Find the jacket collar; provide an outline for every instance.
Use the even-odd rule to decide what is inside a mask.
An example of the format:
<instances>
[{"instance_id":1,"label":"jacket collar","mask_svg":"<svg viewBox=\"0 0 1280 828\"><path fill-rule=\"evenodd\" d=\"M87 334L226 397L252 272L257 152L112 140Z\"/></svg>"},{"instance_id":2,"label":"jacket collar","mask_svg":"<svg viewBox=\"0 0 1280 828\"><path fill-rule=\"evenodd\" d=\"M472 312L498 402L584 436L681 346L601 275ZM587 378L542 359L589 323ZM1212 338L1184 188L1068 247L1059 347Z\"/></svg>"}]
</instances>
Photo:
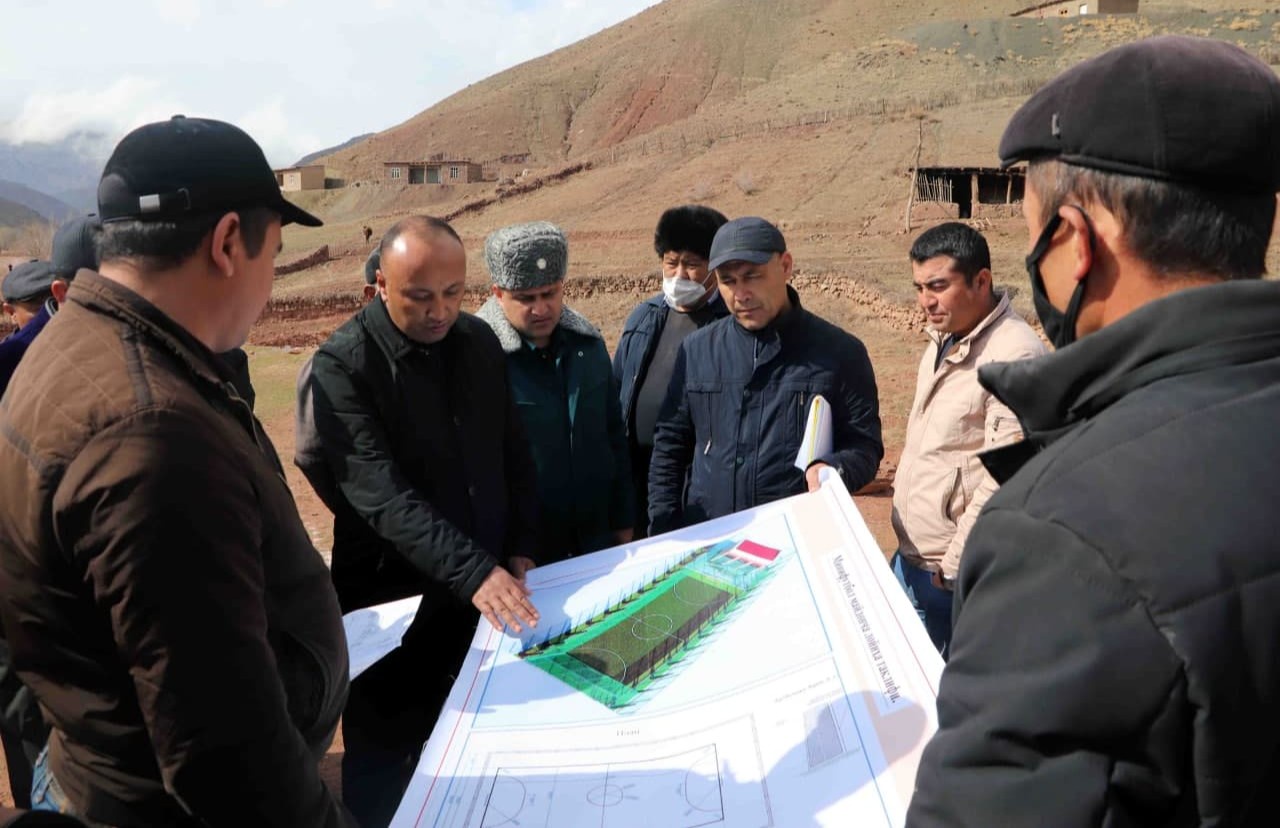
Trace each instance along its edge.
<instances>
[{"instance_id":1,"label":"jacket collar","mask_svg":"<svg viewBox=\"0 0 1280 828\"><path fill-rule=\"evenodd\" d=\"M491 327L496 335L505 353L509 354L519 352L524 346L524 339L507 319L496 297L490 296L475 315ZM591 338L602 339L600 332L584 317L566 305L562 309L562 314L558 324L559 329Z\"/></svg>"},{"instance_id":2,"label":"jacket collar","mask_svg":"<svg viewBox=\"0 0 1280 828\"><path fill-rule=\"evenodd\" d=\"M150 338L176 357L198 378L227 392L232 389L231 376L212 351L171 318L142 297L126 287L93 271L81 269L68 291L68 301L77 303L90 310L111 316L125 323L136 333Z\"/></svg>"},{"instance_id":3,"label":"jacket collar","mask_svg":"<svg viewBox=\"0 0 1280 828\"><path fill-rule=\"evenodd\" d=\"M1185 289L1145 305L1115 323L1056 352L1030 360L984 366L979 371L980 383L1018 414L1028 441L1043 446L1079 423L1096 415L1123 397L1157 380L1280 356L1280 283L1249 279Z\"/></svg>"},{"instance_id":4,"label":"jacket collar","mask_svg":"<svg viewBox=\"0 0 1280 828\"><path fill-rule=\"evenodd\" d=\"M943 363L961 363L966 358L973 344L1002 318L1013 313L1010 297L1007 292L1001 291L996 294L998 298L995 308L968 333L958 341L944 359ZM937 347L941 347L946 335L940 332L930 329L926 333Z\"/></svg>"},{"instance_id":5,"label":"jacket collar","mask_svg":"<svg viewBox=\"0 0 1280 828\"><path fill-rule=\"evenodd\" d=\"M389 313L381 296L375 296L360 313L366 328L379 347L393 360L399 360L420 346L401 331L390 318ZM455 336L458 330L457 321L446 335L445 340Z\"/></svg>"}]
</instances>

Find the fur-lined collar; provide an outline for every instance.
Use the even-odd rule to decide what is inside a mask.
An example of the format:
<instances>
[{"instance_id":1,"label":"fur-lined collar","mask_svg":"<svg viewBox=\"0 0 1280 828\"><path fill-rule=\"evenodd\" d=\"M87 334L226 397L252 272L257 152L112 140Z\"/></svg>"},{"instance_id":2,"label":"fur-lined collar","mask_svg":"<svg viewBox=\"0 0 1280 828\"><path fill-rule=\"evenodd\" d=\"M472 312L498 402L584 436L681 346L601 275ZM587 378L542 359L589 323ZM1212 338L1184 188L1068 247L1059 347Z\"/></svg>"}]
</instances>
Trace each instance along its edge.
<instances>
[{"instance_id":1,"label":"fur-lined collar","mask_svg":"<svg viewBox=\"0 0 1280 828\"><path fill-rule=\"evenodd\" d=\"M508 321L502 308L495 296L490 296L475 314L480 319L490 326L496 335L505 353L516 353L524 346L524 341L520 334ZM604 339L598 329L584 317L567 306L563 306L559 326L570 332L597 339Z\"/></svg>"}]
</instances>

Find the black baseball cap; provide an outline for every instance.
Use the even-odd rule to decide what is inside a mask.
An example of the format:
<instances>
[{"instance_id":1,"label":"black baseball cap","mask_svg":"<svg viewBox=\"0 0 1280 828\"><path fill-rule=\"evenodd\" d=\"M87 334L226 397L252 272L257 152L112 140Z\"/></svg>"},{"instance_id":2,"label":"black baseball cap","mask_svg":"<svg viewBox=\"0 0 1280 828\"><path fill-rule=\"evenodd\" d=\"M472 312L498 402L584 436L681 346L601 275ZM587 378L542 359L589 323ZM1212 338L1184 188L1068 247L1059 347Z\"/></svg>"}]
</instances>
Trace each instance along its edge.
<instances>
[{"instance_id":1,"label":"black baseball cap","mask_svg":"<svg viewBox=\"0 0 1280 828\"><path fill-rule=\"evenodd\" d=\"M708 269L713 270L730 261L744 261L756 264L762 264L770 260L774 254L786 252L786 245L782 234L773 224L760 217L742 217L725 223L717 230L711 245Z\"/></svg>"},{"instance_id":2,"label":"black baseball cap","mask_svg":"<svg viewBox=\"0 0 1280 828\"><path fill-rule=\"evenodd\" d=\"M323 221L287 201L282 195L273 172L258 144L244 131L226 122L178 115L169 120L145 125L126 135L116 147L106 165L98 190L98 211L104 224L122 220L160 221L253 207L268 207L280 213L282 224L296 223L319 227Z\"/></svg>"},{"instance_id":3,"label":"black baseball cap","mask_svg":"<svg viewBox=\"0 0 1280 828\"><path fill-rule=\"evenodd\" d=\"M60 226L54 235L50 260L57 278L70 281L80 269L97 269L99 262L96 247L96 237L102 225L95 213L72 219Z\"/></svg>"},{"instance_id":4,"label":"black baseball cap","mask_svg":"<svg viewBox=\"0 0 1280 828\"><path fill-rule=\"evenodd\" d=\"M1121 174L1186 183L1221 192L1268 194L1280 190L1280 80L1268 66L1234 45L1210 39L1184 36L1161 36L1117 47L1067 70L1034 94L1012 117L998 146L1002 165L1051 158L1073 165Z\"/></svg>"},{"instance_id":5,"label":"black baseball cap","mask_svg":"<svg viewBox=\"0 0 1280 828\"><path fill-rule=\"evenodd\" d=\"M364 277L367 285L375 285L377 282L376 274L380 266L380 247L375 247L366 259L364 267Z\"/></svg>"},{"instance_id":6,"label":"black baseball cap","mask_svg":"<svg viewBox=\"0 0 1280 828\"><path fill-rule=\"evenodd\" d=\"M6 275L0 285L0 294L5 302L24 302L42 298L50 292L51 285L55 277L53 265L47 261L34 259L15 266Z\"/></svg>"}]
</instances>

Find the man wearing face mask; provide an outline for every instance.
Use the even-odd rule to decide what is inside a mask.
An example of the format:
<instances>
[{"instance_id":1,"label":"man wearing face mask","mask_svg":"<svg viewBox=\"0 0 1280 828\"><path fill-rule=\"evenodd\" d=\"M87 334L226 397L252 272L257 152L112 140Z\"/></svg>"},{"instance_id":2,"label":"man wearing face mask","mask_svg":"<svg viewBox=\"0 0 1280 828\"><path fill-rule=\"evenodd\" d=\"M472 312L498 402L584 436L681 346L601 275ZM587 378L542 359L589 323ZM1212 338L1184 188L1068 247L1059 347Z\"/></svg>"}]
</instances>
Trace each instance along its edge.
<instances>
[{"instance_id":1,"label":"man wearing face mask","mask_svg":"<svg viewBox=\"0 0 1280 828\"><path fill-rule=\"evenodd\" d=\"M623 417L630 449L637 537L645 537L647 527L649 466L657 417L671 377L681 342L692 332L729 314L719 295L714 275L707 267L712 241L717 230L728 221L725 216L713 209L695 204L667 209L660 218L654 236L654 248L659 258L663 280L662 292L646 300L631 313L626 322L614 356L613 371L620 388Z\"/></svg>"},{"instance_id":2,"label":"man wearing face mask","mask_svg":"<svg viewBox=\"0 0 1280 828\"><path fill-rule=\"evenodd\" d=\"M923 754L908 825L1274 825L1280 739L1280 516L1275 507L1276 460L1280 455L1280 284L1262 280L1280 186L1280 82L1270 67L1226 42L1163 36L1120 47L1070 69L1035 94L1012 118L999 147L1004 164L1029 160L1024 212L1033 246L1028 263L1036 305L1056 352L1042 358L981 368L980 381L1020 417L1026 439L983 457L1001 486L970 532L956 587L952 650L937 702L939 729Z\"/></svg>"}]
</instances>

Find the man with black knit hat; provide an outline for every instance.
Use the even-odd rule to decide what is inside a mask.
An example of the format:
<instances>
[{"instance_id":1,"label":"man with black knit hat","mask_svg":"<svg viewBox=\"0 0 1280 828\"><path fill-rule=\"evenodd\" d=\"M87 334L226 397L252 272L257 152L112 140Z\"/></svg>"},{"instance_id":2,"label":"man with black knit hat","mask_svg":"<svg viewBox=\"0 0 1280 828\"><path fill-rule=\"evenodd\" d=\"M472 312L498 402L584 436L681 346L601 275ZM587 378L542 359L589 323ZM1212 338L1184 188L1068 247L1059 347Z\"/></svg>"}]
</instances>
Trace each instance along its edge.
<instances>
[{"instance_id":1,"label":"man with black knit hat","mask_svg":"<svg viewBox=\"0 0 1280 828\"><path fill-rule=\"evenodd\" d=\"M476 314L492 328L506 355L509 381L536 467L541 521L541 564L627 542L632 538L632 495L628 456L617 391L604 342L596 327L562 302L568 261L568 242L562 230L548 222L533 222L498 229L485 240L485 259L492 283L492 295Z\"/></svg>"},{"instance_id":2,"label":"man with black knit hat","mask_svg":"<svg viewBox=\"0 0 1280 828\"><path fill-rule=\"evenodd\" d=\"M1032 244L1027 263L1035 306L1056 352L1036 359L983 367L979 380L1020 418L1026 440L988 452L983 461L1002 485L974 524L958 570L951 656L938 696L939 730L923 753L908 825L1086 825L1273 826L1280 742L1280 518L1275 507L1276 460L1280 457L1280 284L1262 280L1280 185L1280 82L1270 67L1231 44L1199 38L1159 37L1119 47L1069 69L1034 95L1012 118L999 145L1003 164L1029 161L1024 215Z\"/></svg>"},{"instance_id":3,"label":"man with black knit hat","mask_svg":"<svg viewBox=\"0 0 1280 828\"><path fill-rule=\"evenodd\" d=\"M351 820L320 779L318 763L331 742L348 690L346 640L330 576L298 515L275 450L216 355L241 345L269 297L284 222L318 225L320 220L284 200L260 147L230 123L180 117L140 127L122 139L107 162L99 188L99 271L79 271L63 305L20 364L0 412L0 621L18 674L38 699L53 732L34 769L33 808L75 814L91 824L197 826L343 826Z\"/></svg>"},{"instance_id":4,"label":"man with black knit hat","mask_svg":"<svg viewBox=\"0 0 1280 828\"><path fill-rule=\"evenodd\" d=\"M717 290L714 274L707 268L711 245L716 232L728 219L715 209L699 205L687 205L668 209L661 215L654 233L654 249L658 257L662 279L662 291L641 303L627 318L613 358L613 374L619 385L623 419L629 445L635 506L635 536L646 537L648 526L648 475L658 414L673 371L679 346L689 334L729 313Z\"/></svg>"}]
</instances>

